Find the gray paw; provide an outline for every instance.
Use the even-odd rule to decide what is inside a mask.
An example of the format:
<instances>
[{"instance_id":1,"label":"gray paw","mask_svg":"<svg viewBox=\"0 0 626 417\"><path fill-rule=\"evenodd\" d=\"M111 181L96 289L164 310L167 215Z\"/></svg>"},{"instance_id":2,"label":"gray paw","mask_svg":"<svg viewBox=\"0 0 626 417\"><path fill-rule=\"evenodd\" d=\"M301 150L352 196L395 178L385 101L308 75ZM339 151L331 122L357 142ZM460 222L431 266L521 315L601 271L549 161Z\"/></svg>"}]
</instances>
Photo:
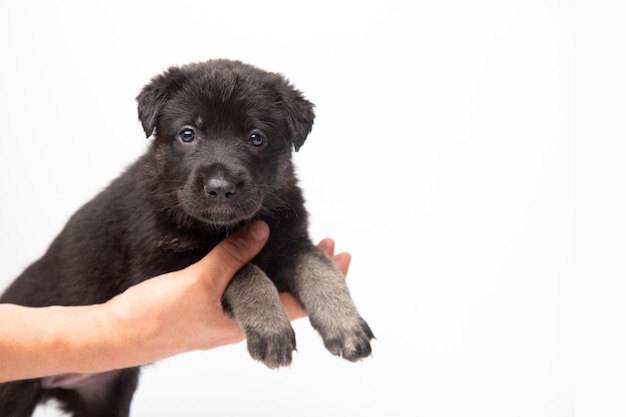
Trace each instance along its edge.
<instances>
[{"instance_id":1,"label":"gray paw","mask_svg":"<svg viewBox=\"0 0 626 417\"><path fill-rule=\"evenodd\" d=\"M372 350L370 342L374 337L373 333L365 321L359 317L355 324L348 326L320 326L316 326L323 339L325 346L331 353L353 362L364 358L370 355Z\"/></svg>"},{"instance_id":2,"label":"gray paw","mask_svg":"<svg viewBox=\"0 0 626 417\"><path fill-rule=\"evenodd\" d=\"M254 331L246 331L248 351L253 358L262 362L272 370L281 366L290 366L292 359L292 353L296 348L296 343L295 334L290 325L276 333L261 333Z\"/></svg>"}]
</instances>

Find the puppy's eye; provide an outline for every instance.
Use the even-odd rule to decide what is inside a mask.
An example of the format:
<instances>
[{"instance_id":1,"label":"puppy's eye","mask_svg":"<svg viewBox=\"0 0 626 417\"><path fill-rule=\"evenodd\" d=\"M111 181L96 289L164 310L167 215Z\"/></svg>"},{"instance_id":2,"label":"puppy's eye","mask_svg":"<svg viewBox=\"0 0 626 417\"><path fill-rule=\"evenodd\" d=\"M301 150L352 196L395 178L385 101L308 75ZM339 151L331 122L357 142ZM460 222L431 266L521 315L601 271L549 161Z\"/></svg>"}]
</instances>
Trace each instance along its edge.
<instances>
[{"instance_id":1,"label":"puppy's eye","mask_svg":"<svg viewBox=\"0 0 626 417\"><path fill-rule=\"evenodd\" d=\"M261 133L257 131L253 131L250 135L249 139L250 143L254 145L255 146L260 146L264 143L266 139L264 135Z\"/></svg>"},{"instance_id":2,"label":"puppy's eye","mask_svg":"<svg viewBox=\"0 0 626 417\"><path fill-rule=\"evenodd\" d=\"M179 139L184 143L189 143L194 141L196 137L195 138L195 133L193 129L188 128L182 129L179 134Z\"/></svg>"}]
</instances>

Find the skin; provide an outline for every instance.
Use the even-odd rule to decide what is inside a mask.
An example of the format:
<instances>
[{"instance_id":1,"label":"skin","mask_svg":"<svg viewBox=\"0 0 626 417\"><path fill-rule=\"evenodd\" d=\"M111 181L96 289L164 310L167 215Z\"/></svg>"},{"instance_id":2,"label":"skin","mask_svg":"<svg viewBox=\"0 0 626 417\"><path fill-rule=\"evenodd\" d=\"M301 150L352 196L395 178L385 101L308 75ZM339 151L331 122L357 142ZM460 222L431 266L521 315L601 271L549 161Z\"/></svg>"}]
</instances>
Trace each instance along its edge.
<instances>
[{"instance_id":1,"label":"skin","mask_svg":"<svg viewBox=\"0 0 626 417\"><path fill-rule=\"evenodd\" d=\"M243 331L223 310L221 301L223 293L234 274L260 251L269 237L269 228L264 222L255 222L225 239L201 260L185 269L161 275L140 283L103 304L84 306L57 306L34 308L0 303L0 382L67 373L94 373L141 365L191 350L205 350L242 341L245 337ZM351 259L348 253L334 254L334 241L325 238L319 245L323 252L333 260L346 276ZM294 297L283 292L280 296L290 320L305 317L306 313Z\"/></svg>"}]
</instances>

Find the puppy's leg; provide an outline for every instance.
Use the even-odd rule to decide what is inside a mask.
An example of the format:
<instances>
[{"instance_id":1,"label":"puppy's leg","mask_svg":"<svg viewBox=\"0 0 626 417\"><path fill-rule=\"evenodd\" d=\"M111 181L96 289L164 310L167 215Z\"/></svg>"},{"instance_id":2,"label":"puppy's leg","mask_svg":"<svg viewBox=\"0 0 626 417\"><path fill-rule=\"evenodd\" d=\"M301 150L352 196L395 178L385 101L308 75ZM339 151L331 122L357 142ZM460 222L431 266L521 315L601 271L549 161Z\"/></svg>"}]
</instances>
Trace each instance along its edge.
<instances>
[{"instance_id":1,"label":"puppy's leg","mask_svg":"<svg viewBox=\"0 0 626 417\"><path fill-rule=\"evenodd\" d=\"M349 293L344 277L335 264L316 248L312 247L309 251L304 252L298 257L295 267L295 273L290 280L291 291L300 301L309 315L311 324L320 334L327 349L332 353L351 361L356 361L370 355L371 351L370 341L374 336L368 325L358 312Z\"/></svg>"},{"instance_id":2,"label":"puppy's leg","mask_svg":"<svg viewBox=\"0 0 626 417\"><path fill-rule=\"evenodd\" d=\"M296 348L295 335L285 311L280 301L276 287L260 268L252 264L248 264L235 275L224 294L225 307L231 311L234 317L246 334L248 350L253 358L261 361L271 368L290 365L292 358L292 353Z\"/></svg>"},{"instance_id":3,"label":"puppy's leg","mask_svg":"<svg viewBox=\"0 0 626 417\"><path fill-rule=\"evenodd\" d=\"M0 384L0 416L5 417L27 417L31 416L37 404L42 398L42 391L38 379L31 379Z\"/></svg>"},{"instance_id":4,"label":"puppy's leg","mask_svg":"<svg viewBox=\"0 0 626 417\"><path fill-rule=\"evenodd\" d=\"M92 378L76 386L72 389L52 388L49 395L57 399L63 404L63 408L74 417L128 417L132 398L137 386L139 374L139 368L129 368L96 375Z\"/></svg>"}]
</instances>

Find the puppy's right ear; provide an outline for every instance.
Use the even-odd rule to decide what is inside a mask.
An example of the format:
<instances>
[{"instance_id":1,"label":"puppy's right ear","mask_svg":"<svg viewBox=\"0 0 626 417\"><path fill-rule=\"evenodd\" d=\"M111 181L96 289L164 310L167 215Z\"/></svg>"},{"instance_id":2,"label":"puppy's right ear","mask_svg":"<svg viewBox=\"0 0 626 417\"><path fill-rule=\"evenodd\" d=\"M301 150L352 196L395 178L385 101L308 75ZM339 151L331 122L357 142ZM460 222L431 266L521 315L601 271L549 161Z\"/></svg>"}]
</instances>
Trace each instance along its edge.
<instances>
[{"instance_id":1,"label":"puppy's right ear","mask_svg":"<svg viewBox=\"0 0 626 417\"><path fill-rule=\"evenodd\" d=\"M183 86L184 75L182 70L177 67L172 67L164 73L153 78L150 83L145 86L137 97L136 100L138 104L138 116L147 138L153 134L163 107L165 103L171 96Z\"/></svg>"}]
</instances>

